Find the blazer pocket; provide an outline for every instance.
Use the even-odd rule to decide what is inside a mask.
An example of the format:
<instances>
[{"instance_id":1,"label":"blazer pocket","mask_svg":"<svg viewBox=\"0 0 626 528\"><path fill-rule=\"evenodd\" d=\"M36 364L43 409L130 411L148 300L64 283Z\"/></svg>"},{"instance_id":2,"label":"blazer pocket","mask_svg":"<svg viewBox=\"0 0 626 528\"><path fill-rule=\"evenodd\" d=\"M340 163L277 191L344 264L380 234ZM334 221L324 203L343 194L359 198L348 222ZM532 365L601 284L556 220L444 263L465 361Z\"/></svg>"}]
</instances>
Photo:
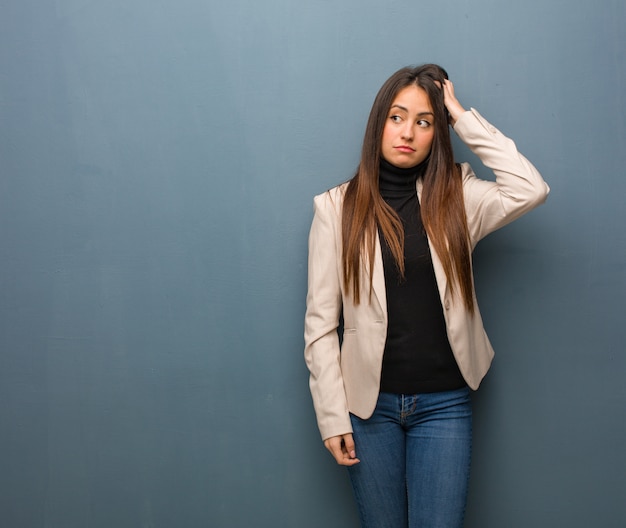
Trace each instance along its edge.
<instances>
[{"instance_id":1,"label":"blazer pocket","mask_svg":"<svg viewBox=\"0 0 626 528\"><path fill-rule=\"evenodd\" d=\"M357 330L356 328L345 328L343 334L345 336L352 335L356 334Z\"/></svg>"}]
</instances>

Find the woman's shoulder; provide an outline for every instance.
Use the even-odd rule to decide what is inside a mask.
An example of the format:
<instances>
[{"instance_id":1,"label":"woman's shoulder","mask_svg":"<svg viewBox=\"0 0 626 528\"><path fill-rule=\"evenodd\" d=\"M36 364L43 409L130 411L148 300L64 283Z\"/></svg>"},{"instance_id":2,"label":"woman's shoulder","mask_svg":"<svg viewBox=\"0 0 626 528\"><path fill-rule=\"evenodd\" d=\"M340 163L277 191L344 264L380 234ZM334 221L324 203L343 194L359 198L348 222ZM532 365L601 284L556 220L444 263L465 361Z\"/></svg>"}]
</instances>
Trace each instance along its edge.
<instances>
[{"instance_id":1,"label":"woman's shoulder","mask_svg":"<svg viewBox=\"0 0 626 528\"><path fill-rule=\"evenodd\" d=\"M337 212L340 211L348 184L348 182L346 182L315 196L314 201L315 208L325 210L331 209Z\"/></svg>"},{"instance_id":2,"label":"woman's shoulder","mask_svg":"<svg viewBox=\"0 0 626 528\"><path fill-rule=\"evenodd\" d=\"M466 184L470 180L477 177L473 170L469 162L461 162L457 164L460 168L462 181Z\"/></svg>"}]
</instances>

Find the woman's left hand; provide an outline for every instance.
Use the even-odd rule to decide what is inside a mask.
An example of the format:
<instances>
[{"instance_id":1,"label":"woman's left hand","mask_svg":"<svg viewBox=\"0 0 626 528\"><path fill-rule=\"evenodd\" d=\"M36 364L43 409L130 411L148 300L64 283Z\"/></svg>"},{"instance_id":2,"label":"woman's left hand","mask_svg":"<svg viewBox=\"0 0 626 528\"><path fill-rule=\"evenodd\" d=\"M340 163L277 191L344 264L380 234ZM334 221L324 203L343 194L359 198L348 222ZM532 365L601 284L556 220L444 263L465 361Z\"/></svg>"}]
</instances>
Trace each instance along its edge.
<instances>
[{"instance_id":1,"label":"woman's left hand","mask_svg":"<svg viewBox=\"0 0 626 528\"><path fill-rule=\"evenodd\" d=\"M457 120L465 111L463 107L456 98L454 92L454 87L453 83L449 80L444 80L442 88L444 97L444 103L447 109L450 116L451 123L450 123L453 127Z\"/></svg>"}]
</instances>

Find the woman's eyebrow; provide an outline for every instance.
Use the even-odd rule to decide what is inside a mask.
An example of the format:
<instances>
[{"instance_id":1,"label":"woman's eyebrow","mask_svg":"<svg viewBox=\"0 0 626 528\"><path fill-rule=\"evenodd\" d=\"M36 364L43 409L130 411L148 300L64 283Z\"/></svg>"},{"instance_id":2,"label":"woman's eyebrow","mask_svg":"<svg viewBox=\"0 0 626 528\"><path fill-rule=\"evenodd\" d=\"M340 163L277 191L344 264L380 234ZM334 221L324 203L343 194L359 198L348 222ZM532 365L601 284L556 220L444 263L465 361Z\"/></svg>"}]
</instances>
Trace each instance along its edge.
<instances>
[{"instance_id":1,"label":"woman's eyebrow","mask_svg":"<svg viewBox=\"0 0 626 528\"><path fill-rule=\"evenodd\" d=\"M405 107L401 105L397 104L395 104L390 107L392 108L397 108L409 114L409 110ZM420 112L416 115L421 116L430 115L434 117L434 113L430 111L422 111L424 112Z\"/></svg>"},{"instance_id":2,"label":"woman's eyebrow","mask_svg":"<svg viewBox=\"0 0 626 528\"><path fill-rule=\"evenodd\" d=\"M392 108L397 108L403 110L403 111L408 113L408 109L405 107L398 104L395 104L390 107Z\"/></svg>"}]
</instances>

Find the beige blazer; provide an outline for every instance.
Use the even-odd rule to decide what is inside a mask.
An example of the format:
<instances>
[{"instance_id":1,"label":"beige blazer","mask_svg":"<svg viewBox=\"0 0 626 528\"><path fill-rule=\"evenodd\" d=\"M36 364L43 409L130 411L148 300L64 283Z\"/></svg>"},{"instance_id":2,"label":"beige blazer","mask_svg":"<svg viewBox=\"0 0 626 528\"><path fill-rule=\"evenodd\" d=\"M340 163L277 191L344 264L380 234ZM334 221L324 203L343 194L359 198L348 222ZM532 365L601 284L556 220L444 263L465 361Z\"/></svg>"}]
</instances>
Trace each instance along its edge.
<instances>
[{"instance_id":1,"label":"beige blazer","mask_svg":"<svg viewBox=\"0 0 626 528\"><path fill-rule=\"evenodd\" d=\"M355 305L349 292L343 289L341 265L341 212L346 183L314 198L314 216L309 237L308 288L305 322L305 360L310 372L310 388L322 439L351 432L349 412L366 419L373 413L379 392L382 362L387 330L386 293L380 244L377 239L373 275L373 292L369 303L369 274L367 269L361 270L361 304ZM461 115L454 127L455 132L496 176L496 182L478 179L467 162L462 164L465 206L472 247L483 237L519 217L545 201L549 188L533 165L517 151L515 144L473 109ZM484 329L480 313L474 298L475 311L473 316L469 314L457 293L452 294L439 258L431 246L432 259L446 323L449 341L462 375L471 389L477 389L490 366L494 353ZM345 322L341 348L338 332L341 313ZM421 198L421 181L417 182L416 192Z\"/></svg>"}]
</instances>

